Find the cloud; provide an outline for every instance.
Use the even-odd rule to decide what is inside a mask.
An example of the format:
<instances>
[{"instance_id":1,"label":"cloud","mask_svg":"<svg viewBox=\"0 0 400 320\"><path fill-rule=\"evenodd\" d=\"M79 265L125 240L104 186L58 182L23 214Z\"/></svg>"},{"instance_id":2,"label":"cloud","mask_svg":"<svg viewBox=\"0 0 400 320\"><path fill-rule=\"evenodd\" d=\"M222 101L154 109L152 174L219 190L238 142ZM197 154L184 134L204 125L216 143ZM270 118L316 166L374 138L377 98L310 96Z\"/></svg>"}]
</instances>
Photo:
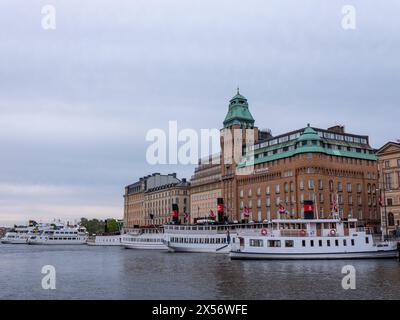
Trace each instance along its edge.
<instances>
[{"instance_id":1,"label":"cloud","mask_svg":"<svg viewBox=\"0 0 400 320\"><path fill-rule=\"evenodd\" d=\"M339 123L346 125L349 132L369 135L373 146L379 147L389 140L399 138L397 120L400 116L400 92L397 87L400 80L400 46L398 40L400 2L393 0L379 2L372 0L356 1L357 30L346 31L341 28L343 2L338 0L326 2L303 0L300 5L288 0L223 0L219 1L203 0L136 0L51 1L57 11L57 30L45 32L41 27L41 7L47 3L40 0L5 0L0 2L0 39L3 47L0 53L0 186L0 222L15 218L25 220L34 215L53 217L72 211L95 215L108 211L119 214L124 186L149 173L177 171L180 177L190 177L194 166L151 166L146 163L146 132L154 128L167 128L169 120L177 120L179 128L220 128L228 108L228 102L239 84L242 95L247 97L257 126L271 128L274 134L278 134L304 127L307 123L324 128ZM17 198L24 187L30 195Z\"/></svg>"}]
</instances>

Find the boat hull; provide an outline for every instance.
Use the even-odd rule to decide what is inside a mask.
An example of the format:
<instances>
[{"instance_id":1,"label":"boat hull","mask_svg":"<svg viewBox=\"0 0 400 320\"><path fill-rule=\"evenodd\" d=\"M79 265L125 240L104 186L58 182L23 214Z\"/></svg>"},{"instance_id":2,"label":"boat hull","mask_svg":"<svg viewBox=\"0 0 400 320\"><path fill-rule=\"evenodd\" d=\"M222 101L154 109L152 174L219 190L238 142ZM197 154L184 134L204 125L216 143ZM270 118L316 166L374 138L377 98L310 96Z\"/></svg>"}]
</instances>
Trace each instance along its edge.
<instances>
[{"instance_id":1,"label":"boat hull","mask_svg":"<svg viewBox=\"0 0 400 320\"><path fill-rule=\"evenodd\" d=\"M242 252L238 252L230 251L230 258L233 260L333 260L360 259L383 259L396 258L398 254L397 250L381 250L383 251L363 252L332 253L258 253Z\"/></svg>"},{"instance_id":2,"label":"boat hull","mask_svg":"<svg viewBox=\"0 0 400 320\"><path fill-rule=\"evenodd\" d=\"M3 244L27 244L27 239L10 240L4 239L0 241Z\"/></svg>"},{"instance_id":3,"label":"boat hull","mask_svg":"<svg viewBox=\"0 0 400 320\"><path fill-rule=\"evenodd\" d=\"M229 254L230 250L230 246L229 245L225 245L217 247L194 246L180 246L168 245L168 250L171 252L183 252L204 253L212 253Z\"/></svg>"},{"instance_id":4,"label":"boat hull","mask_svg":"<svg viewBox=\"0 0 400 320\"><path fill-rule=\"evenodd\" d=\"M86 240L65 240L67 241L61 240L29 240L28 243L30 245L86 245Z\"/></svg>"},{"instance_id":5,"label":"boat hull","mask_svg":"<svg viewBox=\"0 0 400 320\"><path fill-rule=\"evenodd\" d=\"M142 244L138 243L132 244L127 244L123 243L122 246L123 246L127 249L146 250L168 250L168 247L163 244Z\"/></svg>"}]
</instances>

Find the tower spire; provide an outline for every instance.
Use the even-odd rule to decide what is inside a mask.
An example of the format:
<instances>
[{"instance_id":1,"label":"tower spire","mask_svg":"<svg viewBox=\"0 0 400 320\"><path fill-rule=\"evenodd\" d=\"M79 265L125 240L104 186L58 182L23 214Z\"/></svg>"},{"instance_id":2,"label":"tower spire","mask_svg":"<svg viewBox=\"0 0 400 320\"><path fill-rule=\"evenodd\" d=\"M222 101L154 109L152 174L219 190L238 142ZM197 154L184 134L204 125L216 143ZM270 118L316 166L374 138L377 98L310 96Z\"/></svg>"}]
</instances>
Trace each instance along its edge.
<instances>
[{"instance_id":1,"label":"tower spire","mask_svg":"<svg viewBox=\"0 0 400 320\"><path fill-rule=\"evenodd\" d=\"M239 84L237 87L237 94L241 94L239 92Z\"/></svg>"}]
</instances>

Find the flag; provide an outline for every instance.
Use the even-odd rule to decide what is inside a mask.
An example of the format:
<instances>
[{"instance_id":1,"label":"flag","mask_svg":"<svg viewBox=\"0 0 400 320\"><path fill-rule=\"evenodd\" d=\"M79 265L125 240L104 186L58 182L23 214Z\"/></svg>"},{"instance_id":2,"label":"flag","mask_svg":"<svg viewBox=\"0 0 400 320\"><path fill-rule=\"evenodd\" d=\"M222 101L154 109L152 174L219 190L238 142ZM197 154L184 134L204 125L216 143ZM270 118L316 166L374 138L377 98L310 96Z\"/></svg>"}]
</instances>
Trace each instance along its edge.
<instances>
[{"instance_id":1,"label":"flag","mask_svg":"<svg viewBox=\"0 0 400 320\"><path fill-rule=\"evenodd\" d=\"M249 211L247 207L244 207L244 216L247 217L249 216Z\"/></svg>"},{"instance_id":2,"label":"flag","mask_svg":"<svg viewBox=\"0 0 400 320\"><path fill-rule=\"evenodd\" d=\"M214 212L211 210L210 209L209 216L212 218L216 217L215 216Z\"/></svg>"},{"instance_id":3,"label":"flag","mask_svg":"<svg viewBox=\"0 0 400 320\"><path fill-rule=\"evenodd\" d=\"M279 213L282 214L286 213L286 209L281 202L279 205Z\"/></svg>"},{"instance_id":4,"label":"flag","mask_svg":"<svg viewBox=\"0 0 400 320\"><path fill-rule=\"evenodd\" d=\"M333 198L332 202L333 204L332 208L333 212L338 212L337 196L335 195L334 193Z\"/></svg>"},{"instance_id":5,"label":"flag","mask_svg":"<svg viewBox=\"0 0 400 320\"><path fill-rule=\"evenodd\" d=\"M378 197L378 202L381 207L385 204L384 203L382 195L380 193L379 199Z\"/></svg>"}]
</instances>

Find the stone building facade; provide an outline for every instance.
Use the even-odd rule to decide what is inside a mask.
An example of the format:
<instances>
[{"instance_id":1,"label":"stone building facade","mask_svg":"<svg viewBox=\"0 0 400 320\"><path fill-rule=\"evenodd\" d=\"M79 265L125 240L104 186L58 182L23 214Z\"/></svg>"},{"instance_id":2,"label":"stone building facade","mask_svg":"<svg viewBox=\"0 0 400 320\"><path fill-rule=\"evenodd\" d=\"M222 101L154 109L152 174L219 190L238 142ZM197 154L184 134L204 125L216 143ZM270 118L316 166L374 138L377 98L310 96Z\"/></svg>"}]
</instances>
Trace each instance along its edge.
<instances>
[{"instance_id":1,"label":"stone building facade","mask_svg":"<svg viewBox=\"0 0 400 320\"><path fill-rule=\"evenodd\" d=\"M379 179L380 193L382 201L381 211L383 232L388 234L392 233L400 228L400 143L393 142L389 142L376 151L379 158Z\"/></svg>"},{"instance_id":2,"label":"stone building facade","mask_svg":"<svg viewBox=\"0 0 400 320\"><path fill-rule=\"evenodd\" d=\"M220 158L220 154L216 154L208 158L202 159L199 162L191 179L190 200L190 220L192 223L198 218L208 217L210 210L217 211L217 199L222 197L221 180L221 167L219 162Z\"/></svg>"},{"instance_id":3,"label":"stone building facade","mask_svg":"<svg viewBox=\"0 0 400 320\"><path fill-rule=\"evenodd\" d=\"M158 225L169 222L173 203L178 203L179 207L180 216L183 217L186 210L188 210L190 198L189 193L190 185L185 179L179 180L175 173L164 175L157 173L153 173L152 175L144 176L134 183L125 187L124 202L124 226L126 230L139 226L153 225L154 224Z\"/></svg>"}]
</instances>

